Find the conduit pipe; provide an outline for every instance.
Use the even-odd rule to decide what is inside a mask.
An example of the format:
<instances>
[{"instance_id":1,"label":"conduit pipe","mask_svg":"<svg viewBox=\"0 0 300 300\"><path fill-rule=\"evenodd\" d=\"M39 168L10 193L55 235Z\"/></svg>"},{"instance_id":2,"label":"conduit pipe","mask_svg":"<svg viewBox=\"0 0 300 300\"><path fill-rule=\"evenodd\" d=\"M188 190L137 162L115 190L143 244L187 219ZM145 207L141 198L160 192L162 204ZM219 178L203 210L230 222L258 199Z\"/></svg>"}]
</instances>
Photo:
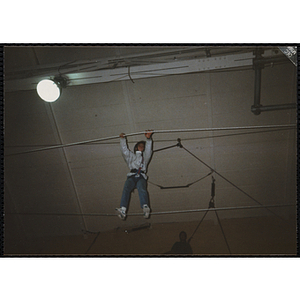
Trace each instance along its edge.
<instances>
[{"instance_id":1,"label":"conduit pipe","mask_svg":"<svg viewBox=\"0 0 300 300\"><path fill-rule=\"evenodd\" d=\"M296 103L290 103L279 105L271 105L265 106L261 105L260 101L261 91L261 80L262 70L267 63L282 62L286 60L286 58L284 57L275 57L263 58L262 56L263 50L258 49L255 53L255 57L253 60L253 66L255 71L255 75L254 98L254 104L251 108L251 110L255 115L259 115L261 112L268 111L280 110L291 109L295 109L296 107Z\"/></svg>"},{"instance_id":2,"label":"conduit pipe","mask_svg":"<svg viewBox=\"0 0 300 300\"><path fill-rule=\"evenodd\" d=\"M260 105L259 107L255 107L253 106L252 105L251 110L255 115L259 115L261 112L268 111L281 110L294 109L296 108L296 104L294 103L287 103L289 104L276 105L272 105L264 106Z\"/></svg>"}]
</instances>

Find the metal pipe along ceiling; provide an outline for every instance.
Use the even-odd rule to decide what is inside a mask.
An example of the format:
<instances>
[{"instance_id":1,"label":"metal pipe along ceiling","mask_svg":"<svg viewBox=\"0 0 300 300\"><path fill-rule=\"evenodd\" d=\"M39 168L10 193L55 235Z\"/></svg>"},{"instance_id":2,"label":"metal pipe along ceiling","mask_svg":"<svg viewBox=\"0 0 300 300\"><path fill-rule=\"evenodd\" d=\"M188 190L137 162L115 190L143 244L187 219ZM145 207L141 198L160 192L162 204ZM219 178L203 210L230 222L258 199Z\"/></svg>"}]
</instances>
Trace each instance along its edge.
<instances>
[{"instance_id":1,"label":"metal pipe along ceiling","mask_svg":"<svg viewBox=\"0 0 300 300\"><path fill-rule=\"evenodd\" d=\"M66 69L64 74L69 80L69 86L101 83L106 82L130 80L141 79L164 76L203 72L220 70L233 69L244 67L252 67L254 56L252 51L248 52L230 55L224 55L213 57L206 57L194 59L185 59L176 61L164 62L165 63L159 62L155 63L130 66L130 73L128 67L129 66L117 68L99 69L92 71L74 72L74 69ZM28 90L35 89L37 83L43 79L50 79L55 76L57 72L50 74L48 69L43 70L39 68L37 74L24 78L7 78L5 90L9 92L20 90ZM266 59L274 55L271 50L267 50L264 55ZM287 60L281 52L278 58ZM275 56L275 60L277 61L277 56Z\"/></svg>"},{"instance_id":2,"label":"metal pipe along ceiling","mask_svg":"<svg viewBox=\"0 0 300 300\"><path fill-rule=\"evenodd\" d=\"M284 60L286 60L286 58L277 57L269 58L263 58L260 51L257 51L256 54L255 58L253 60L253 64L255 72L254 94L254 104L251 108L251 111L256 115L260 115L261 112L268 111L280 110L291 109L295 109L296 107L296 103L290 103L278 105L271 105L265 106L261 105L261 80L262 70L264 67L265 63L269 63L280 62Z\"/></svg>"}]
</instances>

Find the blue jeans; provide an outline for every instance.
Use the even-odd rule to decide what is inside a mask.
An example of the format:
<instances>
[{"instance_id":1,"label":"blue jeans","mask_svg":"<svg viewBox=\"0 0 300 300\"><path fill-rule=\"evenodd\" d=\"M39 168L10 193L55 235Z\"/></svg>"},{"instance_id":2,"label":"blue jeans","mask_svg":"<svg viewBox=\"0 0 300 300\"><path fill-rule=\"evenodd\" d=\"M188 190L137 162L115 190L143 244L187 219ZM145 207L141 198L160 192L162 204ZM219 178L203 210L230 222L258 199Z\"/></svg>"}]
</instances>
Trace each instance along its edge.
<instances>
[{"instance_id":1,"label":"blue jeans","mask_svg":"<svg viewBox=\"0 0 300 300\"><path fill-rule=\"evenodd\" d=\"M131 193L134 189L136 187L138 191L140 202L141 209L145 204L148 205L148 197L147 186L147 182L141 174L139 177L135 177L133 174L133 176L127 177L127 179L124 185L120 206L122 207L122 206L127 208L130 198Z\"/></svg>"}]
</instances>

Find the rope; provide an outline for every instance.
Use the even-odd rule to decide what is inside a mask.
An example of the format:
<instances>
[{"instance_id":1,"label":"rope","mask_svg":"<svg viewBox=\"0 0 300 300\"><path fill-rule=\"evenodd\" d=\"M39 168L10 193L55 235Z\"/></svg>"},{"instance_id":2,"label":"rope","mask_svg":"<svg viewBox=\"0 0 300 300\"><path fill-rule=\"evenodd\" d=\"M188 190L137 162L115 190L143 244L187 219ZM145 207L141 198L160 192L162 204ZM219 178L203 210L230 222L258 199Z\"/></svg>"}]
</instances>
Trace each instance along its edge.
<instances>
[{"instance_id":1,"label":"rope","mask_svg":"<svg viewBox=\"0 0 300 300\"><path fill-rule=\"evenodd\" d=\"M215 210L219 211L226 210L230 210L251 209L255 209L262 208L262 206L242 206L240 207L230 207L216 208L200 209L182 210L166 211L156 212L152 212L151 215L173 214L183 213L204 212L210 210ZM116 216L116 214L106 213L82 213L84 214L76 213L32 213L28 212L16 213L9 213L5 212L5 215L34 215L55 216L84 216L89 217L110 216ZM267 205L263 207L281 207L296 206L296 204L287 204L281 205L277 204L279 205ZM130 216L141 216L144 214L142 213L133 213L129 214L126 215Z\"/></svg>"},{"instance_id":2,"label":"rope","mask_svg":"<svg viewBox=\"0 0 300 300\"><path fill-rule=\"evenodd\" d=\"M218 222L220 227L226 243L229 253L231 254L231 251L227 240L223 229L218 215L217 212L218 211L215 211L216 217L217 215Z\"/></svg>"},{"instance_id":3,"label":"rope","mask_svg":"<svg viewBox=\"0 0 300 300\"><path fill-rule=\"evenodd\" d=\"M216 131L231 130L258 129L272 128L285 127L294 127L297 125L291 124L288 124L284 125L273 125L253 126L247 126L233 127L229 127L209 128L202 128L188 129L184 129L164 130L154 130L153 133L169 133L182 132L209 131ZM144 131L140 133L131 134L129 135L134 135L143 133L144 135Z\"/></svg>"},{"instance_id":4,"label":"rope","mask_svg":"<svg viewBox=\"0 0 300 300\"><path fill-rule=\"evenodd\" d=\"M286 130L290 130L292 128L286 127L288 128L279 128L271 129L256 131L241 132L228 134L203 136L199 137L182 138L181 140L185 141L198 140L215 138L219 138L235 136L239 136L253 134L258 134L265 133L282 131ZM53 144L49 145L45 144L37 145L39 144L32 145L28 145L25 144L21 145L5 145L6 148L12 148L39 147L44 147L53 146ZM101 142L95 142L88 144L83 144L90 146L91 144L94 145L119 145L119 142L103 142L99 141ZM169 142L175 140L172 138L170 139L155 139L155 143L162 142ZM170 148L176 147L177 145L167 147L153 150L153 152L155 152Z\"/></svg>"},{"instance_id":5,"label":"rope","mask_svg":"<svg viewBox=\"0 0 300 300\"><path fill-rule=\"evenodd\" d=\"M212 177L211 193L211 197L208 208L215 208L214 202L215 190L215 180L213 176ZM188 241L189 244L191 240L200 226L205 217L208 212L208 210L207 210L195 230L191 236Z\"/></svg>"},{"instance_id":6,"label":"rope","mask_svg":"<svg viewBox=\"0 0 300 300\"><path fill-rule=\"evenodd\" d=\"M153 130L153 133L167 133L188 132L192 132L215 131L238 130L258 129L273 128L285 128L289 127L292 128L297 126L292 124L287 124L285 125L275 125L253 126L249 126L231 127L209 128L182 129L166 130ZM5 156L8 156L16 155L20 154L24 154L41 151L56 149L86 144L90 143L110 140L119 138L119 135L115 136L113 136L101 138L94 139L78 142L70 143L62 145L56 145L25 151L21 153L9 154ZM144 134L145 134L145 131L140 132L130 133L125 135L126 137L139 135Z\"/></svg>"},{"instance_id":7,"label":"rope","mask_svg":"<svg viewBox=\"0 0 300 300\"><path fill-rule=\"evenodd\" d=\"M163 151L161 150L165 150L179 146L177 144L175 145L169 146L162 148L154 150L153 149L153 153L156 152Z\"/></svg>"},{"instance_id":8,"label":"rope","mask_svg":"<svg viewBox=\"0 0 300 300\"><path fill-rule=\"evenodd\" d=\"M130 66L128 66L128 75L130 79L132 82L133 84L134 82L131 76L130 71Z\"/></svg>"},{"instance_id":9,"label":"rope","mask_svg":"<svg viewBox=\"0 0 300 300\"><path fill-rule=\"evenodd\" d=\"M156 184L149 181L149 183L150 183L159 187L162 189L182 188L187 188L191 185L205 178L214 172L220 176L222 178L229 183L248 197L263 207L264 207L270 212L276 216L281 219L284 219L266 207L257 200L240 188L222 175L203 161L183 146L181 142L181 139L178 139L178 143L176 145L163 148L158 150L158 151L168 149L172 147L178 146L178 147L182 148L199 161L211 170L211 171L209 174L202 178L190 184L183 186L178 186L164 187ZM214 178L213 181L213 187L211 188L214 188Z\"/></svg>"},{"instance_id":10,"label":"rope","mask_svg":"<svg viewBox=\"0 0 300 300\"><path fill-rule=\"evenodd\" d=\"M165 187L154 183L148 180L148 184L149 183L158 187L162 189L166 189L179 188L187 188L196 183L204 179L213 173L211 172L201 178L193 182L183 186L173 186Z\"/></svg>"},{"instance_id":11,"label":"rope","mask_svg":"<svg viewBox=\"0 0 300 300\"><path fill-rule=\"evenodd\" d=\"M210 209L207 209L204 215L198 225L193 233L189 239L188 242L189 244L192 239L194 235L200 226L202 222L207 214L209 210Z\"/></svg>"},{"instance_id":12,"label":"rope","mask_svg":"<svg viewBox=\"0 0 300 300\"><path fill-rule=\"evenodd\" d=\"M86 252L86 254L87 254L96 241L100 233L99 231L91 244Z\"/></svg>"},{"instance_id":13,"label":"rope","mask_svg":"<svg viewBox=\"0 0 300 300\"><path fill-rule=\"evenodd\" d=\"M263 207L264 207L270 212L276 216L281 219L283 219L283 218L276 214L272 211L270 210L262 204L257 200L247 193L240 188L229 180L222 175L207 164L204 162L199 158L192 153L183 146L182 147L182 148L194 157L199 161L210 169L210 170L214 172L222 178L229 183L234 187L240 191L248 197Z\"/></svg>"}]
</instances>

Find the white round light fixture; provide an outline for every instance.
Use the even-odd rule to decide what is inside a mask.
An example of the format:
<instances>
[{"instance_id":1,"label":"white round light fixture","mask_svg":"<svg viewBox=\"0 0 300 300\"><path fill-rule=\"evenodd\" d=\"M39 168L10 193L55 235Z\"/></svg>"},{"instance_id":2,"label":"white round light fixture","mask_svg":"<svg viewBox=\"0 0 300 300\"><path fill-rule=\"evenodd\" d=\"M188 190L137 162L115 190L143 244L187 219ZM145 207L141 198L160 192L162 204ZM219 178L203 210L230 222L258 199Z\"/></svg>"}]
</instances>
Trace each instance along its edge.
<instances>
[{"instance_id":1,"label":"white round light fixture","mask_svg":"<svg viewBox=\"0 0 300 300\"><path fill-rule=\"evenodd\" d=\"M54 79L45 79L40 81L37 86L37 92L38 94L44 101L49 102L53 102L57 100L60 96L62 91L62 88L66 88L68 84L68 78L66 77L60 76L58 77L54 77Z\"/></svg>"},{"instance_id":2,"label":"white round light fixture","mask_svg":"<svg viewBox=\"0 0 300 300\"><path fill-rule=\"evenodd\" d=\"M46 79L41 81L40 81L37 86L37 92L40 97L45 101L48 102L52 102L56 101L59 97L61 92L60 87L52 80Z\"/></svg>"}]
</instances>

